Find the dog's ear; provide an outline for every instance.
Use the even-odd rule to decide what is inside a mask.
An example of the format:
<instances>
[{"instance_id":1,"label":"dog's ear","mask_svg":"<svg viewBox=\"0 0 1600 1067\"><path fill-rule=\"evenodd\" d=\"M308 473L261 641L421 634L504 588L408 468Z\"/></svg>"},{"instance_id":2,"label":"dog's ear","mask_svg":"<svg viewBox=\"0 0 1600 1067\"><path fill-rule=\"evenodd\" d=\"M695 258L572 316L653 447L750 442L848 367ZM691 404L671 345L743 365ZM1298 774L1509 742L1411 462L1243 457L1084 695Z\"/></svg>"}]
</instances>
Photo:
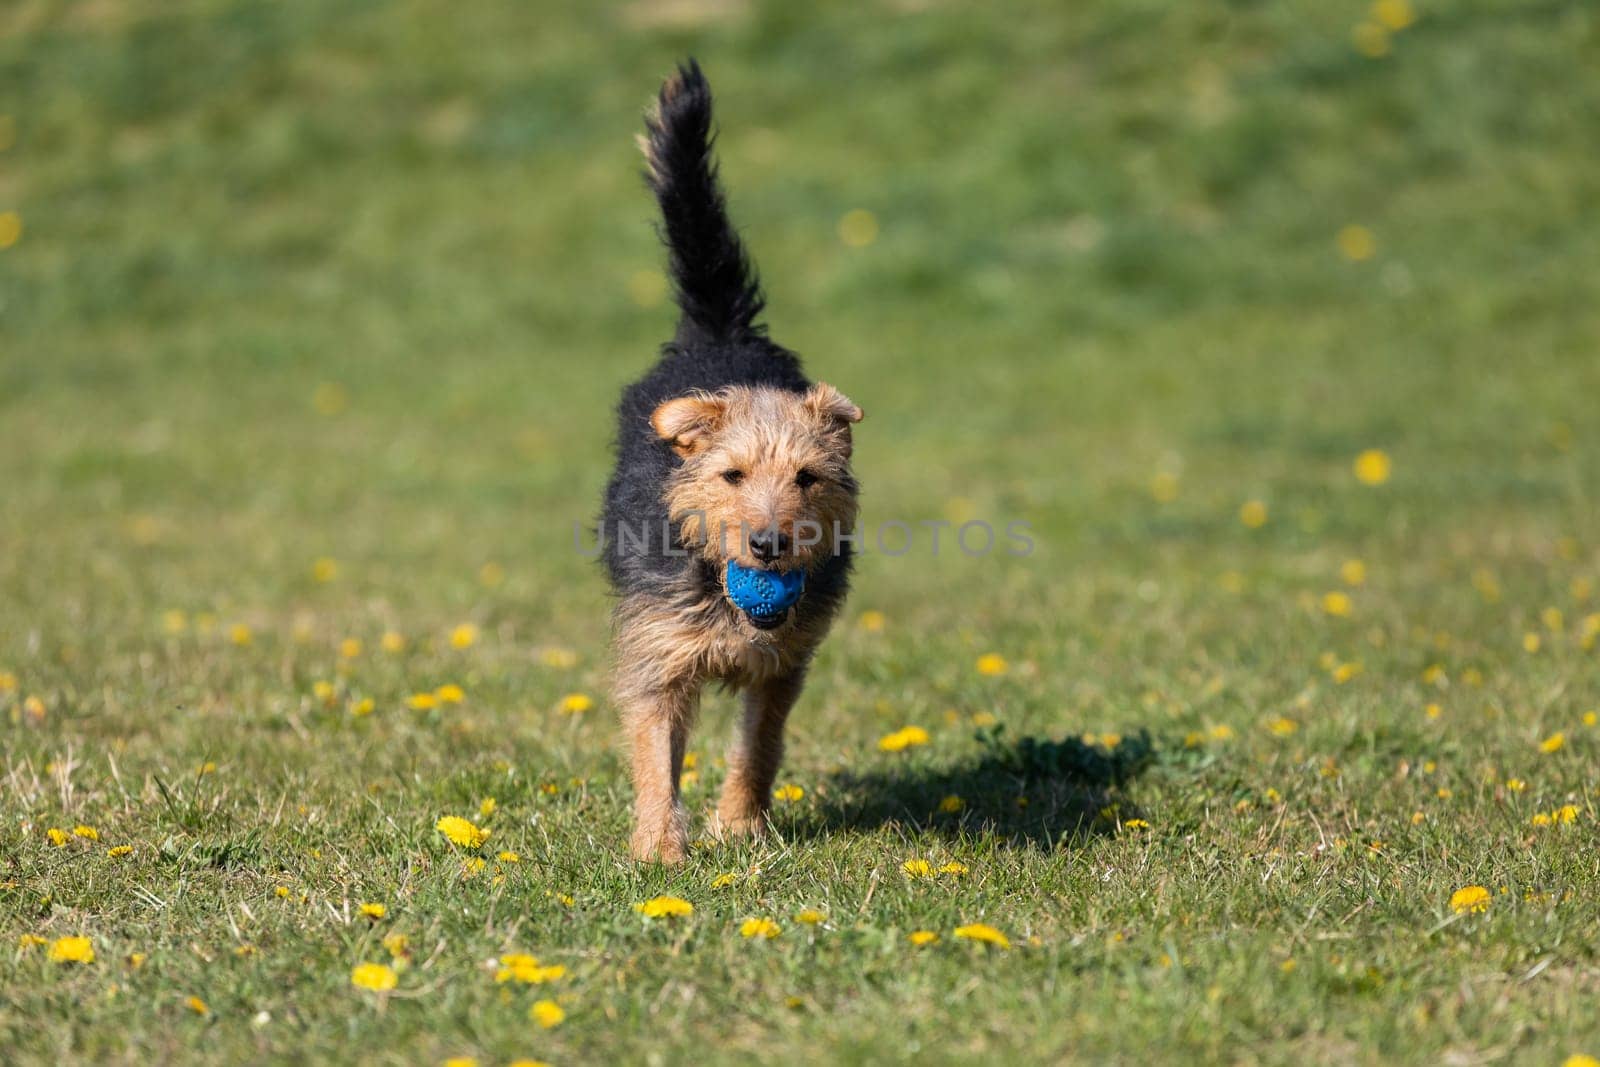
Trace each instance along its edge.
<instances>
[{"instance_id":1,"label":"dog's ear","mask_svg":"<svg viewBox=\"0 0 1600 1067\"><path fill-rule=\"evenodd\" d=\"M667 401L656 408L650 419L652 427L660 438L669 442L679 455L687 457L707 444L709 438L720 425L726 410L726 402L719 398L707 395L691 395Z\"/></svg>"},{"instance_id":2,"label":"dog's ear","mask_svg":"<svg viewBox=\"0 0 1600 1067\"><path fill-rule=\"evenodd\" d=\"M858 423L863 417L863 411L847 397L832 386L824 382L817 382L806 395L804 402L807 408L818 416L830 419L842 424Z\"/></svg>"}]
</instances>

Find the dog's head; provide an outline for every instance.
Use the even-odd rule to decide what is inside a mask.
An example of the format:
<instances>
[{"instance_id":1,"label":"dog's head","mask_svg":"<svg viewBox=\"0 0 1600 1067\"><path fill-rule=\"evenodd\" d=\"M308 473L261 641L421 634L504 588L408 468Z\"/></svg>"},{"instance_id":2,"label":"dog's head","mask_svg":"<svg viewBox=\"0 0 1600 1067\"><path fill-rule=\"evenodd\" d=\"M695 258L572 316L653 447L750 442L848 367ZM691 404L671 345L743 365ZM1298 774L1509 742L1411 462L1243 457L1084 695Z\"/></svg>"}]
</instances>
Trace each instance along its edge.
<instances>
[{"instance_id":1,"label":"dog's head","mask_svg":"<svg viewBox=\"0 0 1600 1067\"><path fill-rule=\"evenodd\" d=\"M804 394L767 387L729 387L714 393L697 393L664 402L651 415L652 428L684 461L670 479L665 497L674 520L682 524L685 538L723 574L731 560L739 574L755 570L786 572L813 570L838 551L838 535L852 533L857 511L857 486L851 471L852 424L862 419L861 409L831 386L820 382ZM781 625L782 617L768 626L752 615L751 621L765 629Z\"/></svg>"}]
</instances>

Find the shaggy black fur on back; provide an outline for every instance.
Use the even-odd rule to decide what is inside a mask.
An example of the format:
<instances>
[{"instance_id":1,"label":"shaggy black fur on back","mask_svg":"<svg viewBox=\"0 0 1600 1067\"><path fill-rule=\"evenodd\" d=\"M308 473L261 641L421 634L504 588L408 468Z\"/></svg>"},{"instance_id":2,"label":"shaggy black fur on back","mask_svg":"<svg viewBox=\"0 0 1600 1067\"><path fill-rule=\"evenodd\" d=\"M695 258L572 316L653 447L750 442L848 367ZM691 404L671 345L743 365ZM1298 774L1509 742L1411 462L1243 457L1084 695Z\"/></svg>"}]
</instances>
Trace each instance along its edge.
<instances>
[{"instance_id":1,"label":"shaggy black fur on back","mask_svg":"<svg viewBox=\"0 0 1600 1067\"><path fill-rule=\"evenodd\" d=\"M614 587L620 594L658 589L663 595L680 596L689 588L720 591L720 576L696 557L670 554L661 531L669 528L674 546L681 543L681 530L671 525L662 494L669 475L682 461L653 430L648 419L661 402L698 391L713 392L728 385L765 386L801 393L812 387L795 354L768 340L765 327L755 321L765 304L756 273L727 215L712 156L712 100L710 86L692 58L661 91L657 112L646 120L647 181L661 209L671 277L681 315L674 340L663 346L659 361L644 377L625 389L618 407L617 464L605 493L602 521L603 558ZM831 610L844 593L849 567L849 544L809 581L799 612ZM649 535L645 550L616 536L620 524Z\"/></svg>"}]
</instances>

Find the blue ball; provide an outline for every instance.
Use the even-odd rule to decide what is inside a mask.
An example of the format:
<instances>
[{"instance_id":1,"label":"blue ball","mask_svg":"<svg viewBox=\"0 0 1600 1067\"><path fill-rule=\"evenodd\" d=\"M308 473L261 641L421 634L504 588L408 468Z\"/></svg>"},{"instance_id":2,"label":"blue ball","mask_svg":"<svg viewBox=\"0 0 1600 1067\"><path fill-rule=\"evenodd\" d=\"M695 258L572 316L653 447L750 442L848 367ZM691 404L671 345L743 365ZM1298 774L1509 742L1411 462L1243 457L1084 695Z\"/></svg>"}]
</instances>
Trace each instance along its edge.
<instances>
[{"instance_id":1,"label":"blue ball","mask_svg":"<svg viewBox=\"0 0 1600 1067\"><path fill-rule=\"evenodd\" d=\"M798 569L786 572L780 572L745 567L730 559L727 564L725 583L729 599L738 607L750 615L768 619L780 616L799 599L804 589L805 572Z\"/></svg>"}]
</instances>

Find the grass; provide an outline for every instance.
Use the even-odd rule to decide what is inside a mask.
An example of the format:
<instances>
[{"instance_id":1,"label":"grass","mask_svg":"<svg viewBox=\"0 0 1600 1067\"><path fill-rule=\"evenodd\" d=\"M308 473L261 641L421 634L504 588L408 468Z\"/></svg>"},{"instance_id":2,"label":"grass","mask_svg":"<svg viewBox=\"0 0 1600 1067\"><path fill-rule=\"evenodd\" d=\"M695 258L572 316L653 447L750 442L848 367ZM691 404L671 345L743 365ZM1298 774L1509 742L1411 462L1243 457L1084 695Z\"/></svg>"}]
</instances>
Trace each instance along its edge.
<instances>
[{"instance_id":1,"label":"grass","mask_svg":"<svg viewBox=\"0 0 1600 1067\"><path fill-rule=\"evenodd\" d=\"M0 256L0 811L0 1042L10 1062L507 1062L954 1061L1545 1062L1600 1052L1597 819L1600 305L1593 224L1596 12L1582 4L1431 3L1373 59L1352 44L1362 4L1017 4L1002 17L939 4L398 4L368 0L75 4L33 0L0 13L0 204L23 228ZM1037 549L1027 558L950 552L871 553L794 721L774 842L697 851L681 869L638 868L623 857L628 790L604 693L606 592L571 531L596 513L614 398L671 328L631 136L658 76L693 50L721 93L726 178L771 292L773 332L867 409L856 446L869 530L887 519L1028 521ZM712 798L731 715L712 699L695 739L694 807ZM491 959L515 951L567 969L547 984L497 983ZM448 814L491 830L476 875L434 826ZM90 937L94 964L54 963L22 938ZM351 986L361 962L403 964L387 997ZM633 905L664 893L692 901L692 916L648 921ZM863 209L879 223L874 241L847 246L838 221ZM1393 458L1383 484L1362 484L1352 465L1369 448ZM954 937L980 921L1005 933L1010 950ZM465 699L417 711L407 699L447 684ZM886 753L878 739L911 724L930 740ZM1453 892L1487 888L1487 912L1456 914ZM1365 259L1340 254L1341 229L1371 236ZM528 1015L546 997L566 1013L548 1030ZM741 937L750 917L780 924L775 940Z\"/></svg>"}]
</instances>

